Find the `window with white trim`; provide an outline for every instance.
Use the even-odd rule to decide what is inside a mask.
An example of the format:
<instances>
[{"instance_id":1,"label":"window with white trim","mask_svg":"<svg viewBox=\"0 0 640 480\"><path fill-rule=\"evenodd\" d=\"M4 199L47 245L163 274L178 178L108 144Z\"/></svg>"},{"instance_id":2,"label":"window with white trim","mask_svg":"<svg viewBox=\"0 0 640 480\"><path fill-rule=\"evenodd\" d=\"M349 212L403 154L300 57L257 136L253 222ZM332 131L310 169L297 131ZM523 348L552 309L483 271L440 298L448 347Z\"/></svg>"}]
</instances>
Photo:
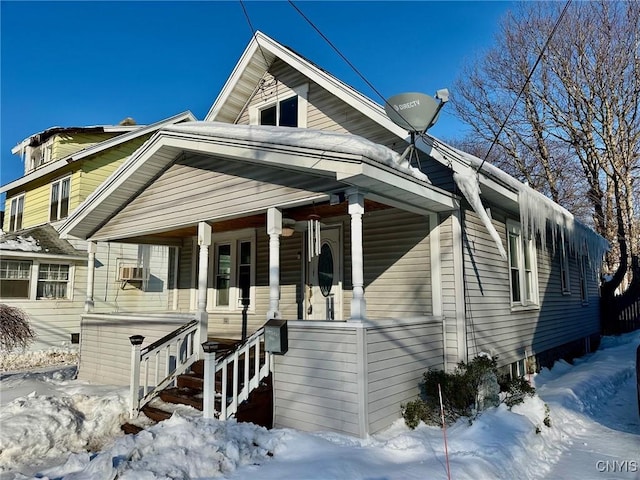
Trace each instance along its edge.
<instances>
[{"instance_id":1,"label":"window with white trim","mask_svg":"<svg viewBox=\"0 0 640 480\"><path fill-rule=\"evenodd\" d=\"M70 274L70 266L63 264L46 264L42 263L38 265L38 276L37 299L68 299Z\"/></svg>"},{"instance_id":2,"label":"window with white trim","mask_svg":"<svg viewBox=\"0 0 640 480\"><path fill-rule=\"evenodd\" d=\"M580 285L580 289L581 299L584 304L588 303L588 286L587 277L588 259L587 255L581 255L579 258L579 265Z\"/></svg>"},{"instance_id":3,"label":"window with white trim","mask_svg":"<svg viewBox=\"0 0 640 480\"><path fill-rule=\"evenodd\" d=\"M11 199L10 208L9 226L8 231L12 232L22 229L23 217L25 195L23 194Z\"/></svg>"},{"instance_id":4,"label":"window with white trim","mask_svg":"<svg viewBox=\"0 0 640 480\"><path fill-rule=\"evenodd\" d=\"M307 128L307 106L308 84L305 83L293 89L285 89L283 86L284 92L276 90L272 96L254 105L249 108L249 116L250 124L257 125L285 126L292 127Z\"/></svg>"},{"instance_id":5,"label":"window with white trim","mask_svg":"<svg viewBox=\"0 0 640 480\"><path fill-rule=\"evenodd\" d=\"M561 244L559 249L560 263L560 273L561 291L563 295L570 295L571 292L570 287L570 275L569 271L568 248L566 242L561 240Z\"/></svg>"},{"instance_id":6,"label":"window with white trim","mask_svg":"<svg viewBox=\"0 0 640 480\"><path fill-rule=\"evenodd\" d=\"M30 296L30 284L32 261L0 260L0 299L28 299Z\"/></svg>"},{"instance_id":7,"label":"window with white trim","mask_svg":"<svg viewBox=\"0 0 640 480\"><path fill-rule=\"evenodd\" d=\"M535 243L533 239L525 238L522 234L521 225L517 222L507 220L510 290L511 302L512 306L533 306L538 304L538 290Z\"/></svg>"},{"instance_id":8,"label":"window with white trim","mask_svg":"<svg viewBox=\"0 0 640 480\"><path fill-rule=\"evenodd\" d=\"M70 185L71 177L67 177L51 183L50 210L50 221L55 221L66 218L69 212L69 207Z\"/></svg>"},{"instance_id":9,"label":"window with white trim","mask_svg":"<svg viewBox=\"0 0 640 480\"><path fill-rule=\"evenodd\" d=\"M245 307L251 309L255 306L255 235L232 238L226 235L214 244L213 291L213 308L229 310L241 310Z\"/></svg>"},{"instance_id":10,"label":"window with white trim","mask_svg":"<svg viewBox=\"0 0 640 480\"><path fill-rule=\"evenodd\" d=\"M61 263L42 263L38 260L33 261L17 260L0 260L0 299L7 298L32 300L63 299L71 299L72 292L73 265Z\"/></svg>"}]
</instances>

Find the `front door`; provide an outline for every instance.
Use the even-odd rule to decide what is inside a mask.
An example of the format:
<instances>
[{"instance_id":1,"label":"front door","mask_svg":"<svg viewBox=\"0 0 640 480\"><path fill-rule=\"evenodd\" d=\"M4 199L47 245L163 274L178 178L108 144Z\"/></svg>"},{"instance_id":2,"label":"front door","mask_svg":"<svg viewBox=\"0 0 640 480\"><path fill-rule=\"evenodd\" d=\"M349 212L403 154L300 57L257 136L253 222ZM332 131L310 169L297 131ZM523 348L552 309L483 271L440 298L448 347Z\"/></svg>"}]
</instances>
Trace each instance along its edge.
<instances>
[{"instance_id":1,"label":"front door","mask_svg":"<svg viewBox=\"0 0 640 480\"><path fill-rule=\"evenodd\" d=\"M320 255L316 256L308 263L307 268L305 295L305 318L309 320L342 320L342 261L341 226L324 226L321 230L321 244Z\"/></svg>"}]
</instances>

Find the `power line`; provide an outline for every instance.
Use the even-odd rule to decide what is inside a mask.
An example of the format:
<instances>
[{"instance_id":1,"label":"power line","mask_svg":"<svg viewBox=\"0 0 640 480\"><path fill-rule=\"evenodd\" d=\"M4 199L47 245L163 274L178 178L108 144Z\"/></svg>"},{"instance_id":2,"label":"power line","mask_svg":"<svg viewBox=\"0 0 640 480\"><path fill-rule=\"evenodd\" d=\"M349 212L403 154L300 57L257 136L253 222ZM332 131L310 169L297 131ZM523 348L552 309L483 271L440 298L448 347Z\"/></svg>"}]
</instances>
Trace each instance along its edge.
<instances>
[{"instance_id":1,"label":"power line","mask_svg":"<svg viewBox=\"0 0 640 480\"><path fill-rule=\"evenodd\" d=\"M239 0L239 2L241 6L246 19L252 33L252 35L257 44L262 56L266 66L268 68L270 63L267 60L263 50L260 44L257 39L256 31L253 26L245 6L243 0Z\"/></svg>"},{"instance_id":2,"label":"power line","mask_svg":"<svg viewBox=\"0 0 640 480\"><path fill-rule=\"evenodd\" d=\"M529 74L511 108L500 127L500 128L477 170L478 173L484 164L493 148L497 142L499 137L503 130L509 118L513 112L519 100L530 80L556 31L564 16L572 0L567 0L565 5L546 41L535 62Z\"/></svg>"}]
</instances>

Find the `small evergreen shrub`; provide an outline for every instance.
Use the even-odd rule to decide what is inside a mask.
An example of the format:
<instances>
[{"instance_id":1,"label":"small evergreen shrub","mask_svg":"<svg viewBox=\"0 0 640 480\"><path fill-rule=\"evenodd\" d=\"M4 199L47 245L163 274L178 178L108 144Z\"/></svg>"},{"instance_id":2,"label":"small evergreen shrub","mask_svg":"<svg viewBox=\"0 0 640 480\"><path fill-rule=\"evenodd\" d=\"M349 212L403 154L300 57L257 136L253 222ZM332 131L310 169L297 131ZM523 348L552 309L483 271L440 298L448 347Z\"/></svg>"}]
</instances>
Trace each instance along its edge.
<instances>
[{"instance_id":1,"label":"small evergreen shrub","mask_svg":"<svg viewBox=\"0 0 640 480\"><path fill-rule=\"evenodd\" d=\"M428 425L442 425L438 384L441 389L446 423L450 424L456 421L460 416L466 416L472 418L481 411L492 406L497 406L500 402L499 394L501 390L505 393L503 401L510 408L514 405L523 402L526 396L532 396L536 390L523 378L498 380L498 372L496 359L488 356L478 356L468 363L460 362L451 374L440 370L429 370L423 374L423 380L420 384L421 393L419 398L402 406L402 415L407 426L413 430L422 421Z\"/></svg>"}]
</instances>

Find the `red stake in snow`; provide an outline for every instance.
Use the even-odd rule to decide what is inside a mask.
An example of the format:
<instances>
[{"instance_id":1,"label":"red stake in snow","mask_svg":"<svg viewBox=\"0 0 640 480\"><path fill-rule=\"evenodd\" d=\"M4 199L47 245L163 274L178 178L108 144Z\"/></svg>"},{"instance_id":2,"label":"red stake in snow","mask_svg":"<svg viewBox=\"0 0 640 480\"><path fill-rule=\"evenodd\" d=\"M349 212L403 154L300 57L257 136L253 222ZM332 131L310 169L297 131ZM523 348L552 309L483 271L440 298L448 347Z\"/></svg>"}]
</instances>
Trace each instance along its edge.
<instances>
[{"instance_id":1,"label":"red stake in snow","mask_svg":"<svg viewBox=\"0 0 640 480\"><path fill-rule=\"evenodd\" d=\"M443 402L441 388L440 384L438 384L439 399L440 403L441 411L441 417L443 432L444 443L446 463L447 469L447 476L448 480L451 480L449 460L448 454L448 450L446 432L446 426L444 412Z\"/></svg>"}]
</instances>

